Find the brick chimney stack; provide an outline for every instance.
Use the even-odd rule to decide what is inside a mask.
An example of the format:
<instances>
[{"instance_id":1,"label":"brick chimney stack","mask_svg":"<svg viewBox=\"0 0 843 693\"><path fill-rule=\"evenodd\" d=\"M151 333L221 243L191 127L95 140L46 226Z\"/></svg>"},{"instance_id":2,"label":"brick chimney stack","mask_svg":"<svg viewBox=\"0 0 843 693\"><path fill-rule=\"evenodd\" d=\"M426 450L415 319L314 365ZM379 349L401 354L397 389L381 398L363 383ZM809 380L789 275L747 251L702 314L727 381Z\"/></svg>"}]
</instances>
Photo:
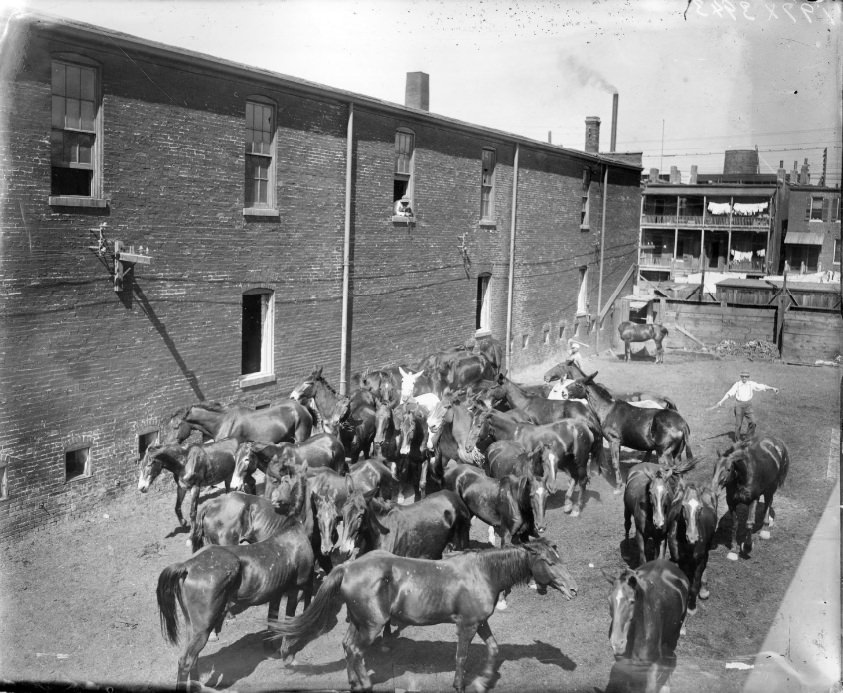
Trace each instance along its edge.
<instances>
[{"instance_id":1,"label":"brick chimney stack","mask_svg":"<svg viewBox=\"0 0 843 693\"><path fill-rule=\"evenodd\" d=\"M801 168L799 176L799 184L804 185L810 184L810 176L808 163L808 159L806 158Z\"/></svg>"},{"instance_id":2,"label":"brick chimney stack","mask_svg":"<svg viewBox=\"0 0 843 693\"><path fill-rule=\"evenodd\" d=\"M429 75L424 72L408 72L406 75L405 106L421 110L429 111Z\"/></svg>"},{"instance_id":3,"label":"brick chimney stack","mask_svg":"<svg viewBox=\"0 0 843 693\"><path fill-rule=\"evenodd\" d=\"M587 153L596 154L599 152L600 126L600 118L596 116L590 116L585 119L586 127L586 131L585 150Z\"/></svg>"}]
</instances>

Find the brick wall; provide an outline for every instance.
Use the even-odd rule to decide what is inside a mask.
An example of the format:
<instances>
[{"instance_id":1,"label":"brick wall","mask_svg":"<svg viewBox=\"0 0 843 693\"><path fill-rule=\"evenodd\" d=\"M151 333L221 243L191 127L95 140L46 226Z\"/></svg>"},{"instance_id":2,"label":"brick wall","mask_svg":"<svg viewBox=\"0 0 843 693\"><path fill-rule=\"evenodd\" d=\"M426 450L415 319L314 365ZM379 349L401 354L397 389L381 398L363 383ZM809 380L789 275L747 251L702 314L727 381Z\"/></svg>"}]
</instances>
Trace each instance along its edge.
<instances>
[{"instance_id":1,"label":"brick wall","mask_svg":"<svg viewBox=\"0 0 843 693\"><path fill-rule=\"evenodd\" d=\"M194 59L165 59L115 43L81 44L48 33L33 35L0 84L2 130L12 133L0 149L0 163L8 174L2 196L1 351L0 466L6 465L9 498L0 501L0 538L48 525L121 493L135 494L138 435L157 429L164 415L200 399L253 404L285 396L316 365L338 387L340 370L347 105L334 96L305 93L258 74L217 69ZM491 272L492 334L503 341L506 331L514 145L503 137L389 109L357 107L354 121L349 372L399 363L413 365L430 352L474 335L478 275ZM589 266L591 313L596 313L596 241L599 237L601 183L594 177L590 230L579 229L583 159L521 146L519 161L513 321L513 366L542 359L572 333L581 265ZM107 210L50 207L50 53L84 53L101 65L104 125L104 193L111 201ZM246 99L254 94L274 101L277 111L277 218L243 217L243 118ZM275 381L244 389L240 385L242 292L263 287L275 292ZM604 300L634 255L638 210L638 171L613 171L607 209ZM393 135L399 126L416 132L414 226L392 223ZM151 265L136 265L119 294L113 290L111 257L91 250L103 222L105 239L149 247ZM497 149L495 226L480 226L480 152L484 146ZM89 444L92 476L65 482L65 450Z\"/></svg>"}]
</instances>

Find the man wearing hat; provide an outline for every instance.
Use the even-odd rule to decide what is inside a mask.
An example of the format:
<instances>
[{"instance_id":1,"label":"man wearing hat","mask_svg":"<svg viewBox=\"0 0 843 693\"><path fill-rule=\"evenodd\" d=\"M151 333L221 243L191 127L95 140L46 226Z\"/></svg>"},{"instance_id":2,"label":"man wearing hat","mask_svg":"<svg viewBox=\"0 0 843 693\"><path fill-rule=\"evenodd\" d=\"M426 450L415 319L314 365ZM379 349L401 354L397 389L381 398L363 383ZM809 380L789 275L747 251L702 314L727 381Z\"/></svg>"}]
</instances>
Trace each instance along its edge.
<instances>
[{"instance_id":1,"label":"man wearing hat","mask_svg":"<svg viewBox=\"0 0 843 693\"><path fill-rule=\"evenodd\" d=\"M777 394L780 389L749 380L749 371L745 369L740 372L740 380L733 384L716 406L720 407L728 398L734 396L736 401L734 410L735 418L735 427L734 438L735 442L740 441L740 433L743 419L747 419L747 439L754 436L756 426L751 402L754 392L771 390Z\"/></svg>"},{"instance_id":2,"label":"man wearing hat","mask_svg":"<svg viewBox=\"0 0 843 693\"><path fill-rule=\"evenodd\" d=\"M581 370L583 370L583 363L579 345L574 339L568 339L568 353L567 360L577 366Z\"/></svg>"}]
</instances>

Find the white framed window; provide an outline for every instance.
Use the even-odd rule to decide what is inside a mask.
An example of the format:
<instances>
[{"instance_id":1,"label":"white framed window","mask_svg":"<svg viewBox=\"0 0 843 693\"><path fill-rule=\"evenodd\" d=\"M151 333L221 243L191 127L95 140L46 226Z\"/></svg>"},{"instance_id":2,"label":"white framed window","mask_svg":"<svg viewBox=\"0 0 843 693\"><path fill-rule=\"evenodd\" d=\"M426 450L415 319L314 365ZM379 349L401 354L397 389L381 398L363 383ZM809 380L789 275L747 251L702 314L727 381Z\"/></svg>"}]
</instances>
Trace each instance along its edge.
<instances>
[{"instance_id":1,"label":"white framed window","mask_svg":"<svg viewBox=\"0 0 843 693\"><path fill-rule=\"evenodd\" d=\"M0 501L6 500L9 498L8 489L8 463L4 460L0 460Z\"/></svg>"},{"instance_id":2,"label":"white framed window","mask_svg":"<svg viewBox=\"0 0 843 693\"><path fill-rule=\"evenodd\" d=\"M822 221L823 200L823 196L811 196L809 206L809 221Z\"/></svg>"},{"instance_id":3,"label":"white framed window","mask_svg":"<svg viewBox=\"0 0 843 693\"><path fill-rule=\"evenodd\" d=\"M493 220L495 213L495 186L496 152L494 149L484 148L481 154L481 219L486 220Z\"/></svg>"},{"instance_id":4,"label":"white framed window","mask_svg":"<svg viewBox=\"0 0 843 693\"><path fill-rule=\"evenodd\" d=\"M581 219L580 226L582 230L588 230L590 222L589 218L590 214L590 193L591 173L589 169L584 169L583 176L581 203Z\"/></svg>"},{"instance_id":5,"label":"white framed window","mask_svg":"<svg viewBox=\"0 0 843 693\"><path fill-rule=\"evenodd\" d=\"M102 194L102 128L99 68L91 64L81 64L69 59L52 59L51 66L51 197L51 204L73 204L68 198L100 198Z\"/></svg>"},{"instance_id":6,"label":"white framed window","mask_svg":"<svg viewBox=\"0 0 843 693\"><path fill-rule=\"evenodd\" d=\"M489 289L491 277L490 273L485 273L478 276L477 281L476 314L476 322L475 327L476 331L487 332L491 330L491 298Z\"/></svg>"},{"instance_id":7,"label":"white framed window","mask_svg":"<svg viewBox=\"0 0 843 693\"><path fill-rule=\"evenodd\" d=\"M409 199L411 208L415 208L413 196L414 189L413 182L414 165L415 137L411 130L399 129L395 134L395 159L393 205L405 197Z\"/></svg>"},{"instance_id":8,"label":"white framed window","mask_svg":"<svg viewBox=\"0 0 843 693\"><path fill-rule=\"evenodd\" d=\"M250 100L246 102L245 123L245 181L244 206L246 210L266 210L275 208L275 107L272 103Z\"/></svg>"},{"instance_id":9,"label":"white framed window","mask_svg":"<svg viewBox=\"0 0 843 693\"><path fill-rule=\"evenodd\" d=\"M841 243L840 239L834 239L833 260L833 265L840 266L841 264Z\"/></svg>"},{"instance_id":10,"label":"white framed window","mask_svg":"<svg viewBox=\"0 0 843 693\"><path fill-rule=\"evenodd\" d=\"M90 444L85 443L71 446L65 449L65 483L74 479L91 476L90 451Z\"/></svg>"},{"instance_id":11,"label":"white framed window","mask_svg":"<svg viewBox=\"0 0 843 693\"><path fill-rule=\"evenodd\" d=\"M245 292L242 297L242 343L241 374L246 382L262 376L274 376L274 292L268 289L253 289Z\"/></svg>"},{"instance_id":12,"label":"white framed window","mask_svg":"<svg viewBox=\"0 0 843 693\"><path fill-rule=\"evenodd\" d=\"M577 316L587 315L589 311L588 300L588 267L583 265L580 269L580 283L577 300Z\"/></svg>"}]
</instances>

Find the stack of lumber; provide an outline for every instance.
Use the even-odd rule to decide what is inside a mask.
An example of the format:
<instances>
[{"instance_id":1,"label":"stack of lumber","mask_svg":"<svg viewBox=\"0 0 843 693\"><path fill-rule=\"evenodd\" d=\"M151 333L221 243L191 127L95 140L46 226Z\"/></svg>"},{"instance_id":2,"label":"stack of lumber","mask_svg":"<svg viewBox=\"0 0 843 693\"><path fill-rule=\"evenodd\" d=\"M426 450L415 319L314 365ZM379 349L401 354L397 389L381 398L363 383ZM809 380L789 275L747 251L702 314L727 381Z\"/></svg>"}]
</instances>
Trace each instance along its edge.
<instances>
[{"instance_id":1,"label":"stack of lumber","mask_svg":"<svg viewBox=\"0 0 843 693\"><path fill-rule=\"evenodd\" d=\"M730 356L741 357L751 360L776 360L780 358L779 350L775 344L764 340L751 340L744 343L740 343L734 340L723 340L716 345L715 350L718 356Z\"/></svg>"}]
</instances>

